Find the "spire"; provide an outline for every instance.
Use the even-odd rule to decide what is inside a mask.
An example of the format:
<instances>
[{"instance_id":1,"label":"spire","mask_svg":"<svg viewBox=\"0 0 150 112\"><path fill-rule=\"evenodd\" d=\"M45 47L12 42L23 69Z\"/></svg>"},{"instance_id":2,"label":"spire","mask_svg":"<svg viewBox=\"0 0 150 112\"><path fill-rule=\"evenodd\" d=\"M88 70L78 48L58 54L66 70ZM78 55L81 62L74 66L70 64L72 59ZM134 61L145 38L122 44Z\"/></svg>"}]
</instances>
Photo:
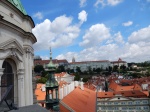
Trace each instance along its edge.
<instances>
[{"instance_id":1,"label":"spire","mask_svg":"<svg viewBox=\"0 0 150 112\"><path fill-rule=\"evenodd\" d=\"M27 15L27 14L20 0L7 0L18 9L25 15Z\"/></svg>"},{"instance_id":2,"label":"spire","mask_svg":"<svg viewBox=\"0 0 150 112\"><path fill-rule=\"evenodd\" d=\"M50 70L52 70L56 69L56 67L54 63L53 65L52 58L52 51L50 46L50 61L48 65L47 64L47 68Z\"/></svg>"},{"instance_id":3,"label":"spire","mask_svg":"<svg viewBox=\"0 0 150 112\"><path fill-rule=\"evenodd\" d=\"M72 62L75 62L75 57L73 55Z\"/></svg>"},{"instance_id":4,"label":"spire","mask_svg":"<svg viewBox=\"0 0 150 112\"><path fill-rule=\"evenodd\" d=\"M52 61L52 55L51 46L50 49L50 61Z\"/></svg>"}]
</instances>

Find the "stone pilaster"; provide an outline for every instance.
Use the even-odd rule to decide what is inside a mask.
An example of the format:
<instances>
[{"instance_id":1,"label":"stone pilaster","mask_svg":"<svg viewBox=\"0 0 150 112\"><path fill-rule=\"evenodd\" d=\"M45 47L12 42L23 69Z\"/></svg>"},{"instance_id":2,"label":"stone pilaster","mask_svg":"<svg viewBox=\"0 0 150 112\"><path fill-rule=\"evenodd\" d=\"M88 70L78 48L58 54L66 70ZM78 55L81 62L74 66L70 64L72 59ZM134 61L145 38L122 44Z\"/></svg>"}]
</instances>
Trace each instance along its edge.
<instances>
[{"instance_id":1,"label":"stone pilaster","mask_svg":"<svg viewBox=\"0 0 150 112\"><path fill-rule=\"evenodd\" d=\"M26 100L26 105L32 105L33 103L33 94L32 79L32 68L33 62L32 58L33 60L32 55L32 50L28 47L27 47L23 50L25 50L24 61L25 59L25 65L24 63L25 67L25 87L26 97L25 102Z\"/></svg>"},{"instance_id":2,"label":"stone pilaster","mask_svg":"<svg viewBox=\"0 0 150 112\"><path fill-rule=\"evenodd\" d=\"M20 69L17 71L18 79L18 106L20 107L25 106L25 98L26 98L25 94L24 81L24 69Z\"/></svg>"}]
</instances>

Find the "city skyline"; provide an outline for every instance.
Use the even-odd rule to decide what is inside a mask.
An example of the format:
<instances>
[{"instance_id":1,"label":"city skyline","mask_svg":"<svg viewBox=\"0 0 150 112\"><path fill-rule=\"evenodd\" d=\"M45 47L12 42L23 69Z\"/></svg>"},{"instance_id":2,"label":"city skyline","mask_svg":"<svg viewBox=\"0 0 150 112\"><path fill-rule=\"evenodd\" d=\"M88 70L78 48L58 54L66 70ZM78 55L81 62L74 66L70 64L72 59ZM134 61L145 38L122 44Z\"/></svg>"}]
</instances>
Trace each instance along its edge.
<instances>
[{"instance_id":1,"label":"city skyline","mask_svg":"<svg viewBox=\"0 0 150 112\"><path fill-rule=\"evenodd\" d=\"M111 60L109 61L117 60L120 58L128 62L139 62L149 60L150 56L150 52L148 52L150 49L150 20L149 22L150 16L149 14L150 10L150 0L133 0L135 1L127 0L67 0L63 1L61 0L57 0L57 2L53 0L49 1L49 0L42 2L39 0L25 1L27 0L21 0L26 11L29 16L30 14L34 21L36 26L33 30L34 35L37 37L37 42L34 46L35 51L35 55L40 55L44 59L49 59L49 48L51 45L53 54L53 58L60 59L66 59L70 62L74 56L77 61L100 60Z\"/></svg>"}]
</instances>

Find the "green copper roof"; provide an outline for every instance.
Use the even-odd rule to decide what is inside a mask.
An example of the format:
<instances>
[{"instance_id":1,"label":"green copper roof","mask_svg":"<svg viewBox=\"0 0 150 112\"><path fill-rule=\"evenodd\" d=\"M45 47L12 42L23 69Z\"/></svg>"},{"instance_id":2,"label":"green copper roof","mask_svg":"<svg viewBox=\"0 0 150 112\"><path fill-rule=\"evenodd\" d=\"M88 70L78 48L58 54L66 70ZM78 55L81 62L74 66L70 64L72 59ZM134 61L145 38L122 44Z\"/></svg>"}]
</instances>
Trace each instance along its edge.
<instances>
[{"instance_id":1,"label":"green copper roof","mask_svg":"<svg viewBox=\"0 0 150 112\"><path fill-rule=\"evenodd\" d=\"M22 5L20 0L8 0L8 1L21 11L24 15L28 15L27 14L24 8L23 9L23 5Z\"/></svg>"},{"instance_id":2,"label":"green copper roof","mask_svg":"<svg viewBox=\"0 0 150 112\"><path fill-rule=\"evenodd\" d=\"M47 63L46 69L48 72L48 76L49 78L47 82L46 83L46 87L57 87L58 85L58 83L55 79L54 74L56 67L56 66L57 65L53 64L52 59L52 52L50 47L50 61L48 65Z\"/></svg>"}]
</instances>

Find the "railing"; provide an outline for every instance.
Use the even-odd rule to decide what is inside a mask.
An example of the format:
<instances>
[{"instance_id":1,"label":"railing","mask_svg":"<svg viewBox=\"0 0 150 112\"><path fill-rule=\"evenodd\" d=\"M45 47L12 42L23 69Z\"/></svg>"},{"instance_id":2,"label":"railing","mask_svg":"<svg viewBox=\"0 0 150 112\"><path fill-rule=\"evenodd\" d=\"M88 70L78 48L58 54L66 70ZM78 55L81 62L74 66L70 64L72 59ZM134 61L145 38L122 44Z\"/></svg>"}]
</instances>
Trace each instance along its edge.
<instances>
[{"instance_id":1,"label":"railing","mask_svg":"<svg viewBox=\"0 0 150 112\"><path fill-rule=\"evenodd\" d=\"M14 106L13 102L9 103L8 103L7 99L8 101L7 97L13 87L13 85L9 85L11 86L0 86L0 88L4 88L3 87L7 88L7 89L3 94L0 101L0 107L4 101L5 101L9 109L11 110L16 109L14 110L18 109L18 108Z\"/></svg>"}]
</instances>

